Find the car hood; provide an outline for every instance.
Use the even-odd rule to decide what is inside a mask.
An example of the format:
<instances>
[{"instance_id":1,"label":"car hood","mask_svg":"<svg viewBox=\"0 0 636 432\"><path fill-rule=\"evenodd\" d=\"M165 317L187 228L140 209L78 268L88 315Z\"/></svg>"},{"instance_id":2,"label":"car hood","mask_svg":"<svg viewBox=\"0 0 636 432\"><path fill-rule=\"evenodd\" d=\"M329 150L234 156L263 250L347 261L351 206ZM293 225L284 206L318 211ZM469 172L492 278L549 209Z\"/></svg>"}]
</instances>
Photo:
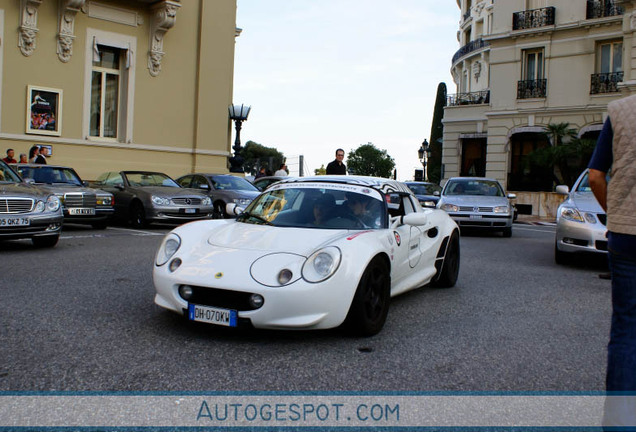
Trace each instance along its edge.
<instances>
[{"instance_id":1,"label":"car hood","mask_svg":"<svg viewBox=\"0 0 636 432\"><path fill-rule=\"evenodd\" d=\"M239 222L233 222L215 229L213 235L209 237L208 243L217 247L265 252L283 252L297 254L306 256L321 246L333 243L348 234L348 230L328 230L304 228L274 227L250 224Z\"/></svg>"},{"instance_id":2,"label":"car hood","mask_svg":"<svg viewBox=\"0 0 636 432\"><path fill-rule=\"evenodd\" d=\"M199 197L204 196L204 194L193 190L192 189L163 186L147 186L143 187L131 187L128 189L135 191L136 193L143 194L152 195L162 197Z\"/></svg>"},{"instance_id":3,"label":"car hood","mask_svg":"<svg viewBox=\"0 0 636 432\"><path fill-rule=\"evenodd\" d=\"M573 205L578 209L584 212L600 213L604 213L602 208L594 196L592 192L575 192L570 195L569 201Z\"/></svg>"},{"instance_id":4,"label":"car hood","mask_svg":"<svg viewBox=\"0 0 636 432\"><path fill-rule=\"evenodd\" d=\"M471 206L488 207L503 206L509 203L507 197L485 196L476 196L460 195L458 196L446 196L442 198L444 203L451 203L455 205L462 206Z\"/></svg>"},{"instance_id":5,"label":"car hood","mask_svg":"<svg viewBox=\"0 0 636 432\"><path fill-rule=\"evenodd\" d=\"M8 196L26 198L44 198L50 194L43 189L38 186L26 183L0 183L0 196Z\"/></svg>"}]
</instances>

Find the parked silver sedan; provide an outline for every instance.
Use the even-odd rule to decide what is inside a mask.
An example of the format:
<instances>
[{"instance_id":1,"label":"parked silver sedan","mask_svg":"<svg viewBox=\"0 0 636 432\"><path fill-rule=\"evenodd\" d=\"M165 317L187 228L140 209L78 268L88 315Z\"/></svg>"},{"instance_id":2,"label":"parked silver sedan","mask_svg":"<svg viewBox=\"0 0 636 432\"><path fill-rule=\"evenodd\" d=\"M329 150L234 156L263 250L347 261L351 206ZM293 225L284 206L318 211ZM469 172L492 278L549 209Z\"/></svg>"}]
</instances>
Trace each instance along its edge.
<instances>
[{"instance_id":1,"label":"parked silver sedan","mask_svg":"<svg viewBox=\"0 0 636 432\"><path fill-rule=\"evenodd\" d=\"M606 254L608 244L606 236L606 214L594 196L588 180L588 170L585 170L579 177L573 186L571 192L566 185L557 186L556 192L567 196L565 200L559 207L557 211L557 226L555 242L555 261L560 264L568 262L575 253L587 252L601 254Z\"/></svg>"},{"instance_id":2,"label":"parked silver sedan","mask_svg":"<svg viewBox=\"0 0 636 432\"><path fill-rule=\"evenodd\" d=\"M514 214L514 208L510 201L516 198L515 194L506 194L500 183L495 179L476 177L455 177L449 179L443 188L437 208L444 210L452 217L461 228L474 228L501 231L504 237L511 237Z\"/></svg>"},{"instance_id":3,"label":"parked silver sedan","mask_svg":"<svg viewBox=\"0 0 636 432\"><path fill-rule=\"evenodd\" d=\"M62 203L64 218L64 222L71 223L89 224L96 229L105 229L114 212L114 201L113 194L102 190L90 188L81 179L74 169L69 167L35 164L17 164L13 166L25 180L32 181L43 189L56 195Z\"/></svg>"},{"instance_id":4,"label":"parked silver sedan","mask_svg":"<svg viewBox=\"0 0 636 432\"><path fill-rule=\"evenodd\" d=\"M213 210L211 199L203 193L190 189L181 188L172 178L163 173L143 171L123 171L119 172L108 172L100 175L93 185L114 194L115 198L115 218L127 221L134 227L141 228L152 222L159 222L179 224L192 221L211 218Z\"/></svg>"},{"instance_id":5,"label":"parked silver sedan","mask_svg":"<svg viewBox=\"0 0 636 432\"><path fill-rule=\"evenodd\" d=\"M60 200L55 195L36 186L25 182L4 162L0 160L0 240L30 238L36 247L54 247L57 243L61 232L63 217Z\"/></svg>"}]
</instances>

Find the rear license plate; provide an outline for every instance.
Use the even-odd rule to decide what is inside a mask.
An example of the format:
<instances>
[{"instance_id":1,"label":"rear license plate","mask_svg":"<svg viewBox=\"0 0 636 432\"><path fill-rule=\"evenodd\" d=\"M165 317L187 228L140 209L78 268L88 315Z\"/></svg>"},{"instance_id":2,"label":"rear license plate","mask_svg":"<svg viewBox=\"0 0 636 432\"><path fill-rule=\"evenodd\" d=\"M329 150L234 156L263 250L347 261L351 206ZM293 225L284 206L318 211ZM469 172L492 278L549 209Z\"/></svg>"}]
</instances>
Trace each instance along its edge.
<instances>
[{"instance_id":1,"label":"rear license plate","mask_svg":"<svg viewBox=\"0 0 636 432\"><path fill-rule=\"evenodd\" d=\"M68 209L69 215L95 215L95 209L93 208L70 208Z\"/></svg>"},{"instance_id":2,"label":"rear license plate","mask_svg":"<svg viewBox=\"0 0 636 432\"><path fill-rule=\"evenodd\" d=\"M188 304L188 319L192 321L203 322L224 326L233 327L237 327L237 311L192 304Z\"/></svg>"},{"instance_id":3,"label":"rear license plate","mask_svg":"<svg viewBox=\"0 0 636 432\"><path fill-rule=\"evenodd\" d=\"M30 220L31 219L22 217L20 218L0 218L0 227L21 226L29 226L30 224Z\"/></svg>"},{"instance_id":4,"label":"rear license plate","mask_svg":"<svg viewBox=\"0 0 636 432\"><path fill-rule=\"evenodd\" d=\"M482 215L471 214L470 217L470 219L482 219Z\"/></svg>"}]
</instances>

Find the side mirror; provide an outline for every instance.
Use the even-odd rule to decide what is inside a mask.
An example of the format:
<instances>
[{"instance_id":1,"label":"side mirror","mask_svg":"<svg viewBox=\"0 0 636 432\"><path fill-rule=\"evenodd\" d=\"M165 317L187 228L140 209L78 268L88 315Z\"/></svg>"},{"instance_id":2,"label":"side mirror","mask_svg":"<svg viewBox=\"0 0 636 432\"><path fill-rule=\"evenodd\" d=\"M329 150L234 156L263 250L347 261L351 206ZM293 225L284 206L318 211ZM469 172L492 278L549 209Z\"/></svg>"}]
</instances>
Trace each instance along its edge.
<instances>
[{"instance_id":1,"label":"side mirror","mask_svg":"<svg viewBox=\"0 0 636 432\"><path fill-rule=\"evenodd\" d=\"M429 223L428 214L423 212L413 212L415 213L410 213L402 217L402 223L412 226L423 226Z\"/></svg>"},{"instance_id":2,"label":"side mirror","mask_svg":"<svg viewBox=\"0 0 636 432\"><path fill-rule=\"evenodd\" d=\"M512 193L508 193L510 194L507 194L507 198L512 200L517 198L516 194Z\"/></svg>"},{"instance_id":3,"label":"side mirror","mask_svg":"<svg viewBox=\"0 0 636 432\"><path fill-rule=\"evenodd\" d=\"M440 196L440 191L434 191L433 194L435 196Z\"/></svg>"},{"instance_id":4,"label":"side mirror","mask_svg":"<svg viewBox=\"0 0 636 432\"><path fill-rule=\"evenodd\" d=\"M228 203L225 210L227 215L234 216L236 216L242 213L245 209L241 207L234 203Z\"/></svg>"},{"instance_id":5,"label":"side mirror","mask_svg":"<svg viewBox=\"0 0 636 432\"><path fill-rule=\"evenodd\" d=\"M25 178L23 179L25 183L30 184L35 184L35 180L31 178Z\"/></svg>"},{"instance_id":6,"label":"side mirror","mask_svg":"<svg viewBox=\"0 0 636 432\"><path fill-rule=\"evenodd\" d=\"M570 192L570 188L565 185L558 185L554 191L560 195L568 195Z\"/></svg>"},{"instance_id":7,"label":"side mirror","mask_svg":"<svg viewBox=\"0 0 636 432\"><path fill-rule=\"evenodd\" d=\"M207 184L200 184L199 187L199 189L206 190L206 191L210 189L209 185Z\"/></svg>"}]
</instances>

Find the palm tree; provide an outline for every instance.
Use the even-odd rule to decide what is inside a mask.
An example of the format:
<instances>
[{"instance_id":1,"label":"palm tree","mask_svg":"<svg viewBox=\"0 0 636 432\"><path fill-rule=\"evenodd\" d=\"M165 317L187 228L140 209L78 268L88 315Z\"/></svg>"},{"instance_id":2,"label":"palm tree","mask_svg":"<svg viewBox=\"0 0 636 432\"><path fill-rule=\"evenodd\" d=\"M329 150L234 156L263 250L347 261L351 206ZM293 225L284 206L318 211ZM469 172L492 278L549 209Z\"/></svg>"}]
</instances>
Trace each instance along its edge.
<instances>
[{"instance_id":1,"label":"palm tree","mask_svg":"<svg viewBox=\"0 0 636 432\"><path fill-rule=\"evenodd\" d=\"M546 167L552 167L554 180L558 184L572 185L572 180L571 170L568 162L571 157L577 154L576 149L580 147L581 143L577 136L577 130L570 128L570 124L566 122L555 124L548 124L545 128L545 134L550 141L551 146L543 148L533 152L532 159L535 164Z\"/></svg>"}]
</instances>

